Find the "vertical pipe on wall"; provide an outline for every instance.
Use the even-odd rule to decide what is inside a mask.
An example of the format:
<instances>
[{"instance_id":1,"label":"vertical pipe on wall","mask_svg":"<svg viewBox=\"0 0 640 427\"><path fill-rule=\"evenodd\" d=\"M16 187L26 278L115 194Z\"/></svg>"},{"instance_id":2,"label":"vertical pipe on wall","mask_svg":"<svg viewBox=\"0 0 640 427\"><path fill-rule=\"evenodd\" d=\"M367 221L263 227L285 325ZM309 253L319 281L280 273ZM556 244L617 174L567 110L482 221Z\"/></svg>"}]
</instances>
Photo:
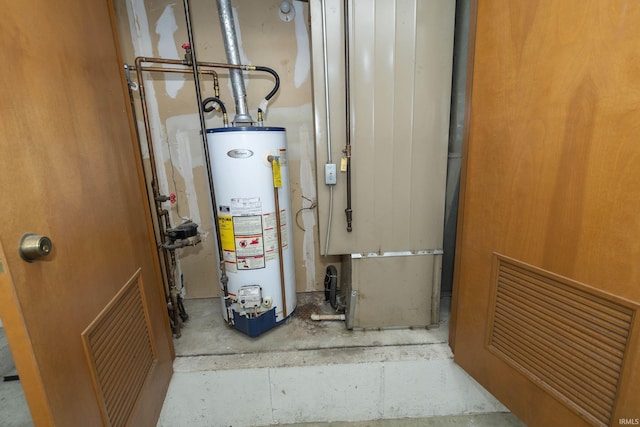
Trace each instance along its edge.
<instances>
[{"instance_id":1,"label":"vertical pipe on wall","mask_svg":"<svg viewBox=\"0 0 640 427\"><path fill-rule=\"evenodd\" d=\"M172 331L175 337L180 337L181 333L180 318L177 311L178 305L173 265L175 258L169 258L169 254L161 247L166 241L166 230L171 228L167 210L162 208L162 203L168 201L168 196L162 195L159 190L157 179L158 176L152 137L148 108L146 100L144 81L142 74L142 68L143 56L136 58L136 69L141 105L150 166L152 177L151 184L156 214L157 214L160 243L158 249L162 255L167 283L168 292L166 296L171 305L170 317L173 322Z\"/></svg>"},{"instance_id":2,"label":"vertical pipe on wall","mask_svg":"<svg viewBox=\"0 0 640 427\"><path fill-rule=\"evenodd\" d=\"M321 3L322 15L323 55L324 77L325 103L326 135L327 133L327 163L332 164L332 151L331 130L330 107L329 103L330 99L329 94L328 71L328 51L327 42L326 9L326 1L322 0ZM329 203L329 207L325 245L323 255L327 257L329 250L329 245L332 221L333 205L333 185L329 185L330 194Z\"/></svg>"},{"instance_id":3,"label":"vertical pipe on wall","mask_svg":"<svg viewBox=\"0 0 640 427\"><path fill-rule=\"evenodd\" d=\"M193 72L200 125L201 129L201 136L210 194L212 206L214 226L216 233L216 237L220 264L222 289L224 298L228 297L226 270L224 264L222 245L218 224L218 216L216 206L216 200L208 145L206 133L206 125L203 108L197 58L193 32L191 21L191 13L189 0L183 0L188 37L188 40L191 47L191 64Z\"/></svg>"},{"instance_id":4,"label":"vertical pipe on wall","mask_svg":"<svg viewBox=\"0 0 640 427\"><path fill-rule=\"evenodd\" d=\"M135 103L132 90L135 86L135 90L139 90L139 84L134 85L130 78L130 73L131 67L126 64L124 66L127 78L129 96L133 121L136 125L134 127L140 153L140 159L144 158L142 151L141 138L139 129L137 125L138 122ZM157 196L159 196L159 191L157 191L156 179L155 175L151 182L152 190L152 196L156 201L152 207L150 198L148 201L151 213L155 210L157 214ZM163 284L165 292L165 299L168 300L171 290L169 282L169 270L165 270L163 277ZM160 223L158 229L160 237L156 234L154 225L154 237L156 241L157 247L161 247L163 232ZM162 252L163 259L162 260L163 264L162 267L168 266L168 260L166 252L160 248L159 252ZM146 135L148 145L150 145L149 135ZM155 168L155 165L151 163L151 168ZM149 151L152 152L154 148L150 147ZM161 221L159 217L157 221Z\"/></svg>"},{"instance_id":5,"label":"vertical pipe on wall","mask_svg":"<svg viewBox=\"0 0 640 427\"><path fill-rule=\"evenodd\" d=\"M217 0L217 4L222 33L227 59L230 64L237 65L241 64L235 28L230 0ZM252 124L253 122L248 110L246 98L246 93L242 71L237 69L229 70L235 103L236 113L233 121L235 126L236 123Z\"/></svg>"},{"instance_id":6,"label":"vertical pipe on wall","mask_svg":"<svg viewBox=\"0 0 640 427\"><path fill-rule=\"evenodd\" d=\"M469 23L471 0L458 0L456 4L456 21L454 39L454 54L449 137L449 149L447 175L444 233L444 253L442 263L442 291L446 293L452 293L458 203L459 185L465 112L467 66Z\"/></svg>"},{"instance_id":7,"label":"vertical pipe on wall","mask_svg":"<svg viewBox=\"0 0 640 427\"><path fill-rule=\"evenodd\" d=\"M345 104L346 134L345 132L346 142L344 153L346 160L346 207L345 211L347 224L347 231L352 233L352 210L351 159L351 136L350 82L350 54L349 43L350 33L349 29L350 25L349 6L349 0L343 0L344 26L344 40L345 62Z\"/></svg>"}]
</instances>

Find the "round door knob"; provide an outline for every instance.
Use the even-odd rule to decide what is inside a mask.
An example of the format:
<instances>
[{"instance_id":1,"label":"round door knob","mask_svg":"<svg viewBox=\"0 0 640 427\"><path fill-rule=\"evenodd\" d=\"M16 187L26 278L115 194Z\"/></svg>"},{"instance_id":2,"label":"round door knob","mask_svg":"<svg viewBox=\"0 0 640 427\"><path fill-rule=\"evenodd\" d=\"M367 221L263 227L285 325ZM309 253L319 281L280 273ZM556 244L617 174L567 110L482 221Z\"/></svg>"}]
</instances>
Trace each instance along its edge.
<instances>
[{"instance_id":1,"label":"round door knob","mask_svg":"<svg viewBox=\"0 0 640 427\"><path fill-rule=\"evenodd\" d=\"M33 233L27 233L22 236L19 247L19 253L22 258L23 259L28 262L33 262L42 257L48 256L52 249L52 243L49 237L37 235Z\"/></svg>"}]
</instances>

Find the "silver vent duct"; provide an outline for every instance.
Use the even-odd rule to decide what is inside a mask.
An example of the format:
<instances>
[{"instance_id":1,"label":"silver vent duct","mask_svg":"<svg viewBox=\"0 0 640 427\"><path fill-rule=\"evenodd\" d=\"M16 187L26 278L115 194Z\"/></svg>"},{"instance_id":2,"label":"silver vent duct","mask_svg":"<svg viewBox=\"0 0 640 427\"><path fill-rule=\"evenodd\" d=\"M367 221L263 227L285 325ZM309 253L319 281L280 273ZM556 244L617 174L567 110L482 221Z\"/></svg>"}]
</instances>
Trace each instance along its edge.
<instances>
[{"instance_id":1,"label":"silver vent duct","mask_svg":"<svg viewBox=\"0 0 640 427\"><path fill-rule=\"evenodd\" d=\"M241 64L235 28L230 0L217 0L217 4L227 60L229 64L237 65ZM247 107L246 94L243 77L242 70L236 69L229 70L235 104L236 114L233 121L234 125L243 124L252 124L253 120L250 115Z\"/></svg>"}]
</instances>

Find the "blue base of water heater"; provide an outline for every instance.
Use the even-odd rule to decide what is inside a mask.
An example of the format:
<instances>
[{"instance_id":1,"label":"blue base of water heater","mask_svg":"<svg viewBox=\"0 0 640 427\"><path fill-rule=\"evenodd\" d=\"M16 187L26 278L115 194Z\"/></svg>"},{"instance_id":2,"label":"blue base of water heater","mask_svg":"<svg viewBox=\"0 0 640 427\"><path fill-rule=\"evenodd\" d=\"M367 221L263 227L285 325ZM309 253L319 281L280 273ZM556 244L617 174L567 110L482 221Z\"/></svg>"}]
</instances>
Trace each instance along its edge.
<instances>
[{"instance_id":1,"label":"blue base of water heater","mask_svg":"<svg viewBox=\"0 0 640 427\"><path fill-rule=\"evenodd\" d=\"M249 318L233 311L234 328L242 332L251 337L256 337L281 323L276 321L276 307L273 307L272 309L255 318Z\"/></svg>"}]
</instances>

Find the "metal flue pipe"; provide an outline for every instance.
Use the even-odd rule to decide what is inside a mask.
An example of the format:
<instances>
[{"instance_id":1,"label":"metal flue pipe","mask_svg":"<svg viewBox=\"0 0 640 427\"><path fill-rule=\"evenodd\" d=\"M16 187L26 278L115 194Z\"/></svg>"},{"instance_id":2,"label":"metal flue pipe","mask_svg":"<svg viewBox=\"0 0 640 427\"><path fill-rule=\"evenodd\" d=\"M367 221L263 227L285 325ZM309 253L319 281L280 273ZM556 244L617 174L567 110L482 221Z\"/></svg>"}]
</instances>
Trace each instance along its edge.
<instances>
[{"instance_id":1,"label":"metal flue pipe","mask_svg":"<svg viewBox=\"0 0 640 427\"><path fill-rule=\"evenodd\" d=\"M230 0L217 0L217 4L222 33L227 59L230 64L237 65L241 64L235 28ZM235 125L240 124L252 124L253 120L251 117L247 106L246 95L242 71L235 69L229 70L235 104L236 114L233 121Z\"/></svg>"}]
</instances>

